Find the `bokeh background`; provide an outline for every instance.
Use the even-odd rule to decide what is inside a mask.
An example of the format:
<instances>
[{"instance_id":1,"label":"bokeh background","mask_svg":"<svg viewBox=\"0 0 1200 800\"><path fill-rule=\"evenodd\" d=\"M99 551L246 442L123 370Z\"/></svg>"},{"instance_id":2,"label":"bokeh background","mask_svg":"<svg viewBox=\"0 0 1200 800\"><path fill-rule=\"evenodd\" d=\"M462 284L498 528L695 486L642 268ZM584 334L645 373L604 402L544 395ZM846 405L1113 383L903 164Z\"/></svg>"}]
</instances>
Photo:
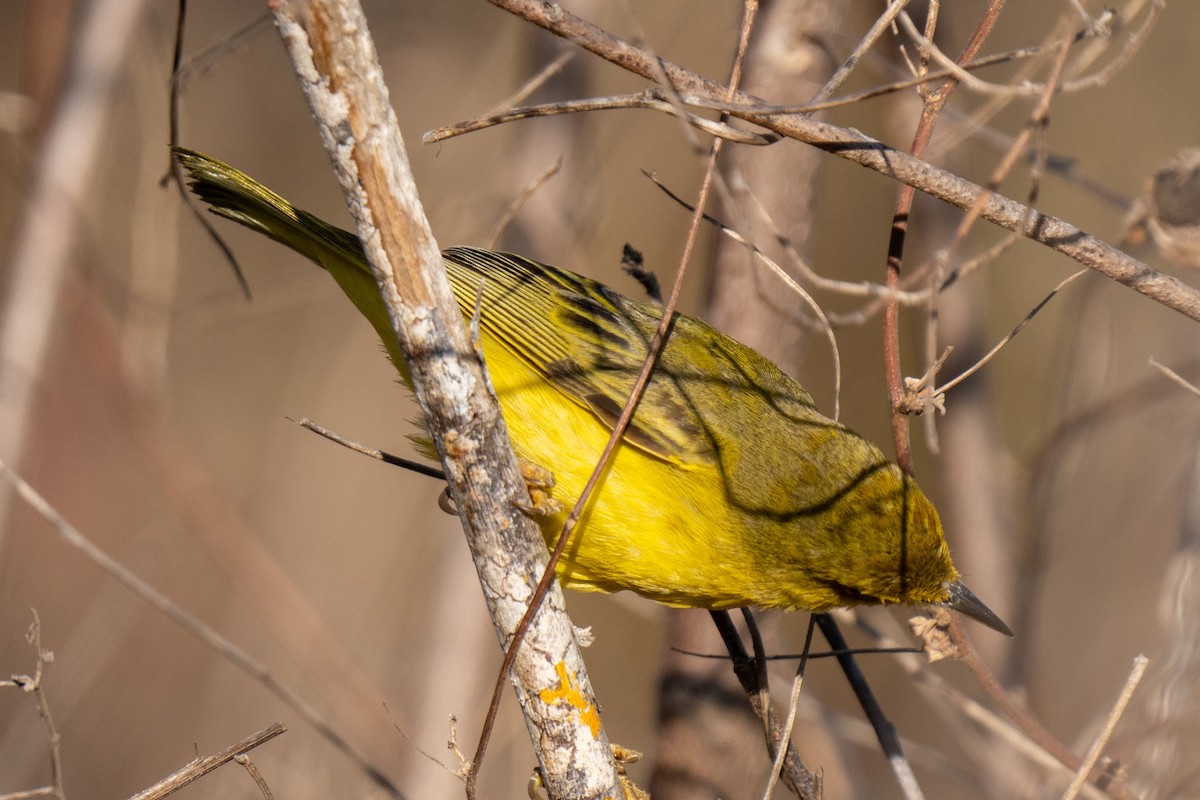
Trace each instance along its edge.
<instances>
[{"instance_id":1,"label":"bokeh background","mask_svg":"<svg viewBox=\"0 0 1200 800\"><path fill-rule=\"evenodd\" d=\"M409 798L460 796L461 782L440 765L454 714L462 750L471 753L500 657L456 520L437 510L439 486L332 445L288 421L305 415L354 439L404 455L415 411L369 329L321 271L264 239L217 220L254 293L247 302L228 263L161 179L166 169L174 5L120 0L0 4L0 240L3 244L0 458L19 471L92 542L239 646L305 701ZM1152 664L1109 748L1144 798L1200 794L1185 756L1200 747L1193 571L1200 401L1149 365L1151 356L1197 381L1197 324L1095 274L1072 283L983 371L949 395L937 454L914 421L919 479L942 510L956 558L974 589L1018 630L1014 641L970 629L990 666L1056 737L1082 756L1140 652ZM440 244L480 244L531 179L561 158L561 169L518 214L500 245L638 291L618 268L627 241L669 282L689 218L642 174L648 170L685 196L694 196L704 160L676 121L650 111L617 111L517 122L431 146L420 144L424 131L489 112L566 48L551 36L477 0L366 4L422 197ZM278 797L386 797L382 789L257 681L102 572L5 487L0 505L0 675L32 672L35 654L24 638L36 608L44 646L54 651L43 685L60 736L67 797L126 797L185 764L279 720L291 730L251 755ZM1071 173L1048 172L1036 205L1112 242L1121 240L1126 210L1161 160L1200 137L1199 5L1170 1L1140 53L1110 81L1054 100L1048 146ZM346 226L350 223L280 41L257 3L194 3L188 19L178 141L237 165L302 206ZM844 280L881 280L896 186L881 176L791 141L761 150L728 148L730 166L759 181L766 207L821 274ZM927 692L890 656L864 656L864 668L905 741L927 797L1057 797L1070 778L966 718L944 690ZM633 596L569 595L571 616L596 636L586 656L611 738L648 756L630 771L642 785L685 744L660 738L658 690L682 616ZM955 374L1000 338L1077 266L1044 248L1021 241L942 298L937 347L956 346L946 374ZM750 270L706 232L681 306L751 340L755 321L771 320L762 348L795 371L825 409L833 407L832 363L824 340L786 326L801 301L773 290L737 294L709 276L719 259ZM796 741L809 766L825 772L827 797L902 797L836 666L810 666ZM720 80L728 71L741 9L736 3L699 0L676 4L570 3L567 7L696 71ZM823 2L763 29L783 83L752 74L772 99L809 97L814 76L848 54L882 4ZM891 450L878 316L840 330L843 421ZM963 122L989 100L959 89L930 159L982 183L1028 117L1029 101L1014 103L973 132ZM32 697L11 687L0 690L0 794L49 782L48 743ZM535 759L509 695L480 785L486 797L522 796ZM920 105L907 93L828 112L824 117L906 148ZM580 52L532 99L544 101L636 91L643 82ZM1010 0L985 52L1042 44L1070 3ZM752 727L707 779L722 797L758 797L767 776ZM915 266L946 245L960 212L919 200L908 255ZM846 87L862 89L899 77L898 39L885 35ZM179 793L178 797L259 797L241 769L230 765ZM983 2L943 7L938 39L954 55L975 25ZM906 375L924 372L925 312L902 316ZM1118 31L1090 69L1111 61L1147 11L1134 2L1116 5ZM795 653L807 618L799 613L770 620L770 649ZM923 668L991 707L962 665L947 661ZM954 254L956 264L1003 238L982 223ZM905 641L904 610L870 610L862 618ZM817 292L827 311L852 312L863 300ZM1030 191L1023 166L1002 187L1017 198ZM1195 283L1145 246L1137 256ZM41 304L13 306L28 286L42 287ZM777 664L775 687L784 692L792 666ZM986 74L1001 82L1018 73L1011 65ZM37 221L53 225L40 240L28 232Z\"/></svg>"}]
</instances>

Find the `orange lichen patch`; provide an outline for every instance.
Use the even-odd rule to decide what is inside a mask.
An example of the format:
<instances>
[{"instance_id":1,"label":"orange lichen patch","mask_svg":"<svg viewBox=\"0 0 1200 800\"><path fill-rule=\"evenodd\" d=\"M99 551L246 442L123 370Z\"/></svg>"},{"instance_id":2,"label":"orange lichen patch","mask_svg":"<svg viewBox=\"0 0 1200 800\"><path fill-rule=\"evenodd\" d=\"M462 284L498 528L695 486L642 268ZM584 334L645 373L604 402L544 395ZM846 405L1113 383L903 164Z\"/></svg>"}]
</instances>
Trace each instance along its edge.
<instances>
[{"instance_id":1,"label":"orange lichen patch","mask_svg":"<svg viewBox=\"0 0 1200 800\"><path fill-rule=\"evenodd\" d=\"M540 699L549 706L561 701L576 709L579 713L581 722L589 727L594 737L599 737L601 725L598 713L594 705L586 700L575 675L568 672L567 667L564 661L560 661L554 666L559 679L558 687L553 689L544 689L539 692Z\"/></svg>"}]
</instances>

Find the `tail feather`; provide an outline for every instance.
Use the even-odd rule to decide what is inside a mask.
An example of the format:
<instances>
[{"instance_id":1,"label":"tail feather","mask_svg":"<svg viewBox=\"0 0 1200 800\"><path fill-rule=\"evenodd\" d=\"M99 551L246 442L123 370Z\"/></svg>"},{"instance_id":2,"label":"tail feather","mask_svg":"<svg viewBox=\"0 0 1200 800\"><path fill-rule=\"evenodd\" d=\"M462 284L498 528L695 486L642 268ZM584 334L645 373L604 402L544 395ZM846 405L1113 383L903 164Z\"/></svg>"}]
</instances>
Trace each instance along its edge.
<instances>
[{"instance_id":1,"label":"tail feather","mask_svg":"<svg viewBox=\"0 0 1200 800\"><path fill-rule=\"evenodd\" d=\"M355 234L328 224L311 214L300 209L237 169L196 151L175 146L174 155L190 176L189 187L213 212L261 233L306 257L328 271L362 314L369 320L383 342L391 359L403 376L407 377L404 358L395 336L386 307L373 277L360 241Z\"/></svg>"},{"instance_id":2,"label":"tail feather","mask_svg":"<svg viewBox=\"0 0 1200 800\"><path fill-rule=\"evenodd\" d=\"M328 224L311 214L295 207L288 201L235 168L190 149L175 147L173 151L178 161L190 175L189 185L194 193L211 207L213 212L259 232L294 250L326 268L331 259L344 260L348 258L365 264L365 255L358 239L354 234Z\"/></svg>"}]
</instances>

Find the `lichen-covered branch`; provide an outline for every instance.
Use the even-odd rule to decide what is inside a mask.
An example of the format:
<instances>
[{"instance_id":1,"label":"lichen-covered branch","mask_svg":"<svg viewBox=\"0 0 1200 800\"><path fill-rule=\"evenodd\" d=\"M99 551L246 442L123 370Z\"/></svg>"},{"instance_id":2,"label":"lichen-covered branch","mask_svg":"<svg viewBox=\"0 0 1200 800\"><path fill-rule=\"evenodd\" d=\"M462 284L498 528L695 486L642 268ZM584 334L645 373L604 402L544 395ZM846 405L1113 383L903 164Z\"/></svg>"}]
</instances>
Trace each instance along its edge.
<instances>
[{"instance_id":1,"label":"lichen-covered branch","mask_svg":"<svg viewBox=\"0 0 1200 800\"><path fill-rule=\"evenodd\" d=\"M418 197L403 143L361 7L353 1L284 2L273 4L276 22L318 124L406 358L416 395L442 460L501 644L507 649L548 560L540 532L518 507L530 504L483 363L470 342L441 265L441 258ZM619 796L618 776L560 590L553 584L521 645L511 676L534 745L550 797L594 798ZM469 795L476 776L466 775Z\"/></svg>"}]
</instances>

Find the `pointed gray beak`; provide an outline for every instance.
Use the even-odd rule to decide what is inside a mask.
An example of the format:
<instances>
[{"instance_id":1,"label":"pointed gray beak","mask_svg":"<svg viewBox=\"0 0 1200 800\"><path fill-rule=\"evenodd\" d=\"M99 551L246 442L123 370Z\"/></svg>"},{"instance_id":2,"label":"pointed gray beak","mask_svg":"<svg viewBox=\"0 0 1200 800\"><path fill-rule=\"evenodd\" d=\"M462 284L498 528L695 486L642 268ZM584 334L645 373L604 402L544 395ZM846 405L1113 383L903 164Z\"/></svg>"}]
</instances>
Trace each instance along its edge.
<instances>
[{"instance_id":1,"label":"pointed gray beak","mask_svg":"<svg viewBox=\"0 0 1200 800\"><path fill-rule=\"evenodd\" d=\"M960 581L956 581L947 587L949 592L948 597L941 605L961 613L1009 637L1013 637L1014 633L1010 628Z\"/></svg>"}]
</instances>

